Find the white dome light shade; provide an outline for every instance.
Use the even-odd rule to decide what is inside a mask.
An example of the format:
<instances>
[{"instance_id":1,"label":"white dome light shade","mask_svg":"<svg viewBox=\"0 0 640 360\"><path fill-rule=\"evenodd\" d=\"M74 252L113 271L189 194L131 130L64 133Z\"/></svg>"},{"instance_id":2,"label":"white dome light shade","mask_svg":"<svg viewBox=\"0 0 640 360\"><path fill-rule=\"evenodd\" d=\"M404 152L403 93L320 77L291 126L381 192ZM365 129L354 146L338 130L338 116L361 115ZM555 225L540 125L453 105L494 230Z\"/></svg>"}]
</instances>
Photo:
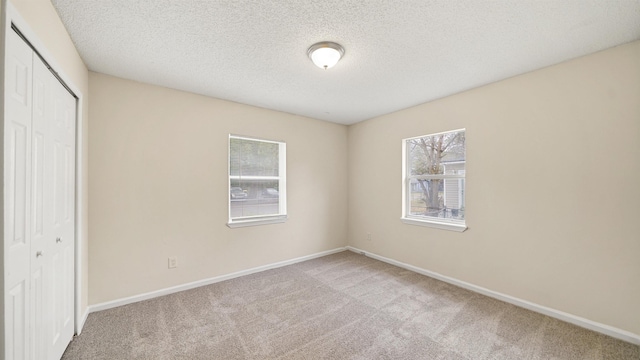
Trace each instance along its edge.
<instances>
[{"instance_id":1,"label":"white dome light shade","mask_svg":"<svg viewBox=\"0 0 640 360\"><path fill-rule=\"evenodd\" d=\"M321 68L327 69L332 67L341 59L341 54L336 50L332 48L320 48L311 53L311 58L315 65Z\"/></svg>"},{"instance_id":2,"label":"white dome light shade","mask_svg":"<svg viewBox=\"0 0 640 360\"><path fill-rule=\"evenodd\" d=\"M309 48L308 53L309 56L315 65L325 70L334 66L341 58L344 54L344 48L337 43L329 42L321 42L313 45Z\"/></svg>"}]
</instances>

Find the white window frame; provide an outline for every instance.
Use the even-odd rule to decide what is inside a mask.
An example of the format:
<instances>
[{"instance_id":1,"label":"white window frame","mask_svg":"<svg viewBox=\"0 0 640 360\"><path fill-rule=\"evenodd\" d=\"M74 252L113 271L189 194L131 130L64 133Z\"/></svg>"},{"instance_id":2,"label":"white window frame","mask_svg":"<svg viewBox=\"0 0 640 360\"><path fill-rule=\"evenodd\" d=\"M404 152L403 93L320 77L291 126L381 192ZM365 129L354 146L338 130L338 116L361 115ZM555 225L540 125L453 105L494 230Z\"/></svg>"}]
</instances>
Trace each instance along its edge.
<instances>
[{"instance_id":1,"label":"white window frame","mask_svg":"<svg viewBox=\"0 0 640 360\"><path fill-rule=\"evenodd\" d=\"M228 219L227 226L233 228L271 224L282 223L287 220L286 171L286 143L282 141L267 140L258 138L229 134L228 145L228 164L227 168L228 172L228 185L226 194L228 205ZM231 200L230 196L231 186L231 181L240 179L255 180L264 180L279 181L279 186L278 190L279 196L279 214L267 215L249 216L232 218L231 213ZM278 144L279 167L278 176L243 176L231 175L231 139L237 139Z\"/></svg>"},{"instance_id":2,"label":"white window frame","mask_svg":"<svg viewBox=\"0 0 640 360\"><path fill-rule=\"evenodd\" d=\"M411 191L411 179L465 179L465 174L455 174L447 175L443 174L435 175L410 175L409 152L407 148L407 144L410 140L440 135L448 133L461 132L466 132L466 128L442 132L407 138L402 140L402 211L401 221L406 224L422 226L460 232L467 230L466 220L462 220L439 218L423 216L411 215L409 210ZM466 164L466 155L465 157L465 166ZM465 181L465 189L466 187L466 179ZM464 195L466 196L466 190Z\"/></svg>"}]
</instances>

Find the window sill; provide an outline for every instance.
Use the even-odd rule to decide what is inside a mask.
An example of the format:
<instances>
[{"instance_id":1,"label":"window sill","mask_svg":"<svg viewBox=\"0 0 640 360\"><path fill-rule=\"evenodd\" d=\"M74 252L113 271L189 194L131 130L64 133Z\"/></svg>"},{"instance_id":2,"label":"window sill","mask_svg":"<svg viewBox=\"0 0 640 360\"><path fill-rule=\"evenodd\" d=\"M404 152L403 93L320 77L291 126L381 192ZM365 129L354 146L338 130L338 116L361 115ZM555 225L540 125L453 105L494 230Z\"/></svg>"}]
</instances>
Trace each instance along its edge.
<instances>
[{"instance_id":1,"label":"window sill","mask_svg":"<svg viewBox=\"0 0 640 360\"><path fill-rule=\"evenodd\" d=\"M413 225L428 227L452 231L460 232L464 232L467 228L467 226L463 224L457 224L444 222L440 222L427 220L420 220L408 218L401 218L401 221L406 224Z\"/></svg>"},{"instance_id":2,"label":"window sill","mask_svg":"<svg viewBox=\"0 0 640 360\"><path fill-rule=\"evenodd\" d=\"M231 221L228 222L227 225L230 228L236 228L252 226L267 225L272 224L283 223L287 220L287 216L286 215L280 216L265 218L251 219L246 219Z\"/></svg>"}]
</instances>

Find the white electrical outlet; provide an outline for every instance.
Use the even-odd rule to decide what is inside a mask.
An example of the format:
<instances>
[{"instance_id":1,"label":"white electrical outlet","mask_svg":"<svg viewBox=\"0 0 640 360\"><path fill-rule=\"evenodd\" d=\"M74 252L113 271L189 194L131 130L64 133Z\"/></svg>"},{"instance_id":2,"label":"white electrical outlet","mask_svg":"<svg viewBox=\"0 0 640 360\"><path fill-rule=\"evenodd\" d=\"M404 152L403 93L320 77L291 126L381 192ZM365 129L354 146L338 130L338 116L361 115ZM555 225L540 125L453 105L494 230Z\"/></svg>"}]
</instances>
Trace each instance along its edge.
<instances>
[{"instance_id":1,"label":"white electrical outlet","mask_svg":"<svg viewBox=\"0 0 640 360\"><path fill-rule=\"evenodd\" d=\"M177 258L175 257L169 257L168 260L168 267L169 269L178 267L177 266Z\"/></svg>"},{"instance_id":2,"label":"white electrical outlet","mask_svg":"<svg viewBox=\"0 0 640 360\"><path fill-rule=\"evenodd\" d=\"M367 233L367 241L371 241L372 240L371 235L370 233Z\"/></svg>"}]
</instances>

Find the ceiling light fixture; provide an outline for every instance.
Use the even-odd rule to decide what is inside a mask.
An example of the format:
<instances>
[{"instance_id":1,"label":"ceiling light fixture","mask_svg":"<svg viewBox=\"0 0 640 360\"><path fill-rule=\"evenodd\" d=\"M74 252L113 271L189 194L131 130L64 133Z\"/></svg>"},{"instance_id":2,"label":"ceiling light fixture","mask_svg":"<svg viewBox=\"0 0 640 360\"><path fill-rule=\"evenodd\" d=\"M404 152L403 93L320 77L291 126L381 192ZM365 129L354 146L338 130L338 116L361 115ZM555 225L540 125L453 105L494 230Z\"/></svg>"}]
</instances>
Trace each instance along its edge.
<instances>
[{"instance_id":1,"label":"ceiling light fixture","mask_svg":"<svg viewBox=\"0 0 640 360\"><path fill-rule=\"evenodd\" d=\"M325 70L332 67L337 64L345 52L344 48L340 45L336 43L332 42L320 42L311 46L308 50L308 55L315 65Z\"/></svg>"}]
</instances>

